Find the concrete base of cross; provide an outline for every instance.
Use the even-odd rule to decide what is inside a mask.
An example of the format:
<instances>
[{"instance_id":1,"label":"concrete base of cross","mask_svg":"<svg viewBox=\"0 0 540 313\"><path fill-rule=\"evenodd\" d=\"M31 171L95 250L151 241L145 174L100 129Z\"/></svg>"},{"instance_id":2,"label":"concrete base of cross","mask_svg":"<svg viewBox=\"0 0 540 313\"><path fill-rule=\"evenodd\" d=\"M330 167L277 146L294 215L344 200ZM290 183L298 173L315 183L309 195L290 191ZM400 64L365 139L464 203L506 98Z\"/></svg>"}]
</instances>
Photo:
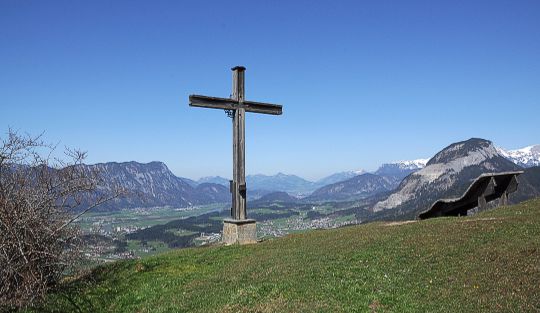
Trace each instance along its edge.
<instances>
[{"instance_id":1,"label":"concrete base of cross","mask_svg":"<svg viewBox=\"0 0 540 313\"><path fill-rule=\"evenodd\" d=\"M240 244L251 244L257 242L256 229L256 221L252 219L239 220L233 219L225 219L223 229L223 242L225 245Z\"/></svg>"}]
</instances>

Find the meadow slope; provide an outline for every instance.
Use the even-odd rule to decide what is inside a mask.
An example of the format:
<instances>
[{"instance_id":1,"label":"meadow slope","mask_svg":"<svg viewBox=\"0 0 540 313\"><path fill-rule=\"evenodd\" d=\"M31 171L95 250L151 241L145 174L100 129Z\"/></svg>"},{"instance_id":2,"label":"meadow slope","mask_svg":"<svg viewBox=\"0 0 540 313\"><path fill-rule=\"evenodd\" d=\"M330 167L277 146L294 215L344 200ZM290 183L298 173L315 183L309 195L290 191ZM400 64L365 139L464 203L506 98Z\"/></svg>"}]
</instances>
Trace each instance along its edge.
<instances>
[{"instance_id":1,"label":"meadow slope","mask_svg":"<svg viewBox=\"0 0 540 313\"><path fill-rule=\"evenodd\" d=\"M47 304L37 311L45 312L332 312L540 312L540 198L513 206L500 208L469 217L452 217L405 223L374 223L338 229L314 231L266 241L255 245L182 249L151 257L101 266L85 277L66 283L47 299Z\"/></svg>"}]
</instances>

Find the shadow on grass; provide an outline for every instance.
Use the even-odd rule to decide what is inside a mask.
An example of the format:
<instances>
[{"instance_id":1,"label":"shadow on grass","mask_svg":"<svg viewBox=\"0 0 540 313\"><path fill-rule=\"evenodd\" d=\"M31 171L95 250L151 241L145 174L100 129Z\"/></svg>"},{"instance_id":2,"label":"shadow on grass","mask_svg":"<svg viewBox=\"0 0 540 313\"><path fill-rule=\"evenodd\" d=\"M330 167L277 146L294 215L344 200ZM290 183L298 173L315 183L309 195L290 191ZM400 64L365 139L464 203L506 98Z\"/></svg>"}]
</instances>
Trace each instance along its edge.
<instances>
[{"instance_id":1,"label":"shadow on grass","mask_svg":"<svg viewBox=\"0 0 540 313\"><path fill-rule=\"evenodd\" d=\"M125 286L126 280L142 271L151 271L155 265L145 264L135 261L122 261L104 266L100 266L78 278L60 285L49 295L43 304L33 312L55 313L72 312L97 312L110 311L106 308L115 303L115 299L118 295L118 289L110 287L116 287ZM120 273L125 273L125 275L117 275Z\"/></svg>"}]
</instances>

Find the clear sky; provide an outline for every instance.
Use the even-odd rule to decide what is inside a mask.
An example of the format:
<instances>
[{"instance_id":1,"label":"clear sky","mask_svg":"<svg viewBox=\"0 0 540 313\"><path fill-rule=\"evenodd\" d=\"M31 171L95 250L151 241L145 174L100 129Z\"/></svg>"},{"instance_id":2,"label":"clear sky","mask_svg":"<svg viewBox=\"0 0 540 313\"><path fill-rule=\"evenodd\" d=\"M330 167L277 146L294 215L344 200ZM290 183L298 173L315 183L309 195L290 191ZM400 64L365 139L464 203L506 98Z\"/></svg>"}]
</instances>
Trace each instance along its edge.
<instances>
[{"instance_id":1,"label":"clear sky","mask_svg":"<svg viewBox=\"0 0 540 313\"><path fill-rule=\"evenodd\" d=\"M173 1L28 1L0 0L0 122L2 138L9 127L34 134L44 131L46 140L89 151L88 163L115 161L164 161L176 175L193 178L211 175L231 176L232 124L223 111L188 107L188 95L193 93L224 97L230 94L232 65L246 66L246 99L283 104L283 116L248 115L246 123L247 174L284 172L314 179L342 170L374 169L383 162L429 157L452 142L477 137L488 139L505 148L519 148L540 142L540 1Z\"/></svg>"}]
</instances>

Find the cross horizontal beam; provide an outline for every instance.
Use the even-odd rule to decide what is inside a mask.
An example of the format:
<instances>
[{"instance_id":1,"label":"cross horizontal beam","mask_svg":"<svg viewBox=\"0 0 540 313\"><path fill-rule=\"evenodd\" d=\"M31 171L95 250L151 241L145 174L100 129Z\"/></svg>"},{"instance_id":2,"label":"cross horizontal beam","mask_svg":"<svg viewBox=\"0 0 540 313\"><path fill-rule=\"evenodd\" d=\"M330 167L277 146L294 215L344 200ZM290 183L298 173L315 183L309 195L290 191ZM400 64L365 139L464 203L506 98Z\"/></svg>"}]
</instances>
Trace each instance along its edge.
<instances>
[{"instance_id":1,"label":"cross horizontal beam","mask_svg":"<svg viewBox=\"0 0 540 313\"><path fill-rule=\"evenodd\" d=\"M242 108L248 112L265 114L278 115L282 115L282 107L281 105L248 101L239 102L232 99L227 98L211 97L199 95L189 95L189 101L190 101L189 105L195 107L200 107L218 109L230 110L234 110Z\"/></svg>"}]
</instances>

